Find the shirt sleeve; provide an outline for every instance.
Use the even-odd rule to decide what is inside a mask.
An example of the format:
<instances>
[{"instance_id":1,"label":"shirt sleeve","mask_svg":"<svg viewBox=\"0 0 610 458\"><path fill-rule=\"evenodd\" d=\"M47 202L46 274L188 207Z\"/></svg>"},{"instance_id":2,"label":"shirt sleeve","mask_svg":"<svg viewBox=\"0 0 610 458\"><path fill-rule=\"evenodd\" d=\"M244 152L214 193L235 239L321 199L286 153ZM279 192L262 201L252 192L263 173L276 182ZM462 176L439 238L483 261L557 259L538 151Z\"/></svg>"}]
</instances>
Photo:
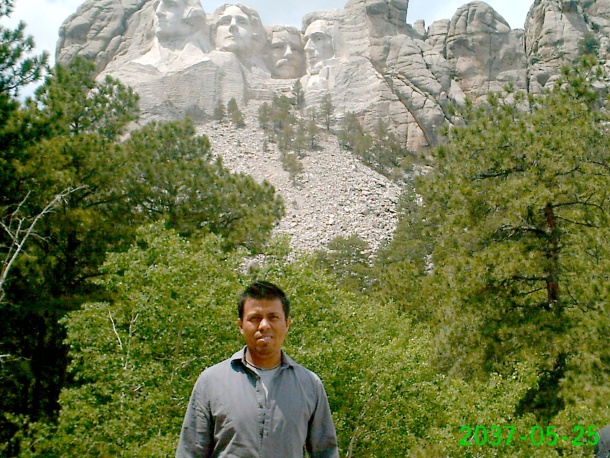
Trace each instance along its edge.
<instances>
[{"instance_id":1,"label":"shirt sleeve","mask_svg":"<svg viewBox=\"0 0 610 458\"><path fill-rule=\"evenodd\" d=\"M306 448L308 453L311 458L339 458L336 433L327 395L321 380L318 379L317 401L315 410L309 422L306 444Z\"/></svg>"},{"instance_id":2,"label":"shirt sleeve","mask_svg":"<svg viewBox=\"0 0 610 458\"><path fill-rule=\"evenodd\" d=\"M200 376L193 389L182 426L180 437L175 457L178 458L208 458L212 456L213 442L213 421L211 416L208 396L204 377Z\"/></svg>"}]
</instances>

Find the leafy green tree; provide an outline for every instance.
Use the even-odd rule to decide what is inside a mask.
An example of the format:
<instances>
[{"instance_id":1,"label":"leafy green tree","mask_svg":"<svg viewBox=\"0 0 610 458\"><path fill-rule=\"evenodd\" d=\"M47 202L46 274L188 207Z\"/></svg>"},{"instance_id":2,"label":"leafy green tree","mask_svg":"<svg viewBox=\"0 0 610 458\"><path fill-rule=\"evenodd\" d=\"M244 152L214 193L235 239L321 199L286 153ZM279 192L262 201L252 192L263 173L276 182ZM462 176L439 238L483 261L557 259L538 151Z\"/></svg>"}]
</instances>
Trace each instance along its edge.
<instances>
[{"instance_id":1,"label":"leafy green tree","mask_svg":"<svg viewBox=\"0 0 610 458\"><path fill-rule=\"evenodd\" d=\"M370 263L371 250L369 244L357 235L353 234L348 237L339 236L330 241L327 248L316 253L316 259L320 264L323 267L334 274L345 289L351 291L358 293L365 291L368 287L371 280Z\"/></svg>"},{"instance_id":2,"label":"leafy green tree","mask_svg":"<svg viewBox=\"0 0 610 458\"><path fill-rule=\"evenodd\" d=\"M285 96L280 96L274 95L271 107L272 114L271 118L274 132L279 135L287 128L292 128L296 122L296 118L293 112L294 105L293 104L293 100Z\"/></svg>"},{"instance_id":3,"label":"leafy green tree","mask_svg":"<svg viewBox=\"0 0 610 458\"><path fill-rule=\"evenodd\" d=\"M1 336L2 361L0 371L3 381L0 387L1 443L8 442L23 422L22 414L33 420L53 419L57 412L59 391L67 382L65 369L68 361L64 327L58 322L67 312L78 309L83 302L105 299L106 291L92 280L100 276L99 268L109 250L120 251L127 248L138 225L168 217L168 224L185 234L196 235L213 232L223 237L224 246L243 245L255 250L261 246L283 212L282 202L268 183L259 184L248 176L230 173L220 162L211 159L207 138L195 136L191 125L178 123L152 124L135 131L124 141L127 125L137 118L137 95L112 78L95 83L93 64L77 58L69 67L58 66L36 94L36 98L14 113L2 128L6 138L11 138L2 151L1 181L7 192L2 198L3 222L9 230L18 221L34 221L58 195L61 201L37 223L35 237L30 237L21 255L12 265L11 274L3 284L6 300L0 307L0 317L8 328ZM9 447L12 453L19 448L14 440ZM3 242L11 238L5 230Z\"/></svg>"},{"instance_id":4,"label":"leafy green tree","mask_svg":"<svg viewBox=\"0 0 610 458\"><path fill-rule=\"evenodd\" d=\"M589 32L585 32L583 38L579 41L578 46L579 53L583 56L589 55L596 56L598 52L600 45L600 41L594 33Z\"/></svg>"},{"instance_id":5,"label":"leafy green tree","mask_svg":"<svg viewBox=\"0 0 610 458\"><path fill-rule=\"evenodd\" d=\"M529 110L523 111L521 101L506 103L491 95L488 104L466 112L466 126L450 130L448 144L436 150L437 169L424 177L417 189L423 201L411 219L422 223L403 225L394 246L397 252L408 254L404 244L424 248L410 266L421 275L419 303L412 304L423 318L425 309L430 323L439 323L435 351L436 365L449 373L471 377L496 372L507 376L522 361L534 366L540 380L514 404L516 415L535 414L539 421L550 421L575 403L584 402L582 389L578 390L570 380L588 380L587 405L600 404L608 386L607 345L593 350L588 341L599 342L607 327L609 236L607 207L610 181L609 142L607 133L608 115L605 97L596 90L596 81L604 77L593 61L563 73L563 79L547 94L529 100ZM589 422L601 411L590 411Z\"/></svg>"},{"instance_id":6,"label":"leafy green tree","mask_svg":"<svg viewBox=\"0 0 610 458\"><path fill-rule=\"evenodd\" d=\"M36 223L34 236L30 237L5 284L5 303L0 306L0 317L7 326L1 337L2 355L9 355L0 368L3 383L0 388L1 412L27 415L32 419L49 418L56 414L59 391L65 381L66 353L63 330L57 323L62 315L78 306L83 297L95 296L100 290L87 281L95 275L107 249L121 237L119 221L104 218L112 212L111 185L115 168L112 144L124 131L124 126L137 115L137 97L125 87L111 80L93 85L93 66L79 60L69 68L57 67L35 94L35 98L14 113L2 130L12 139L2 150L2 183L6 191L3 200L3 222L8 229L17 221L35 221L38 216L44 214ZM16 431L13 427L2 428L2 443ZM17 445L11 445L8 452L12 454Z\"/></svg>"},{"instance_id":7,"label":"leafy green tree","mask_svg":"<svg viewBox=\"0 0 610 458\"><path fill-rule=\"evenodd\" d=\"M72 360L70 372L76 384L63 390L60 400L62 407L56 428L41 424L33 429L40 435L29 444L25 440L21 456L167 456L173 453L192 386L201 370L227 357L240 346L236 327L235 296L241 288L237 275L241 257L239 252L227 253L222 247L222 240L219 236L209 235L198 240L181 238L173 231L166 231L161 223L138 231L138 240L126 253L110 255L103 269L106 275L99 283L110 292L111 300L86 304L82 309L70 313L65 319Z\"/></svg>"}]
</instances>

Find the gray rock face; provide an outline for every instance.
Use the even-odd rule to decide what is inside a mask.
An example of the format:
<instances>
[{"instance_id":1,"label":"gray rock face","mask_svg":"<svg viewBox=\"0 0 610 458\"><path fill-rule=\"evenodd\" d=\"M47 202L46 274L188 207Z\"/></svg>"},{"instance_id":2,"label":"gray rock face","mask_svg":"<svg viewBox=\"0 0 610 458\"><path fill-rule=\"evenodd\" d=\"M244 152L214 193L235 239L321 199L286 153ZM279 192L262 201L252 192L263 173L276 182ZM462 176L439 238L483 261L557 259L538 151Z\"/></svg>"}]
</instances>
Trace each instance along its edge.
<instances>
[{"instance_id":1,"label":"gray rock face","mask_svg":"<svg viewBox=\"0 0 610 458\"><path fill-rule=\"evenodd\" d=\"M78 54L94 58L101 75L113 75L131 85L141 94L143 111L152 118L170 118L190 113L210 114L218 100L226 102L233 96L242 106L253 100L268 100L277 91L287 92L300 78L308 106L316 108L325 95L330 92L337 113L356 112L369 128L382 120L393 129L410 149L421 152L439 143L439 127L456 122L450 115L449 105L463 103L466 98L481 99L490 91L501 91L509 82L517 91L540 92L557 75L560 67L578 55L578 44L588 32L600 38L599 57L606 58L610 42L610 0L580 2L564 0L535 0L523 28L512 30L504 19L487 3L475 1L458 8L452 19L434 22L428 29L421 20L412 26L406 23L409 0L348 0L345 9L310 13L304 17L301 31L283 26L263 26L257 12L242 4L226 4L207 16L198 0L182 0L173 3L166 0L88 0L61 26L57 52L57 62L67 63ZM174 23L165 19L171 7L181 9L173 13Z\"/></svg>"},{"instance_id":2,"label":"gray rock face","mask_svg":"<svg viewBox=\"0 0 610 458\"><path fill-rule=\"evenodd\" d=\"M552 85L561 68L578 57L584 38L595 37L599 59L607 59L610 52L610 0L534 0L523 28L513 29L491 6L479 0L462 5L450 19L436 21L428 27L422 20L407 25L408 0L348 0L344 9L308 13L303 19L301 30L280 25L263 25L257 12L242 3L228 3L207 14L199 0L88 0L62 24L55 58L64 65L78 55L94 59L101 78L109 74L132 86L140 95L144 119L176 119L188 114L201 123L203 133L216 104L234 98L253 120L254 109L276 93L289 94L297 81L302 84L307 107L316 109L327 94L331 95L337 118L348 112L356 113L366 127L373 128L382 120L412 152L424 153L441 142L441 127L456 123L451 105L483 99L489 91L500 91L509 84L518 92L538 93ZM322 158L317 153L306 160L304 188L311 187L310 193L291 197L296 192L283 178L274 183L290 202L296 202L280 230L293 234L310 221L317 227L338 228L341 236L356 231L371 240L383 240L392 230L394 189L384 177L374 177L360 190L356 184L343 190L350 195L358 188L358 208L337 195L329 201L312 197L349 182L345 177L338 182L323 171L326 158L333 157L332 172L342 169L338 164L349 160L328 144ZM231 156L227 163L236 170L246 171L248 162L230 142L246 142L217 128L210 136L220 154ZM308 248L328 240L313 230L298 233L299 243ZM330 221L347 208L361 216L361 225L347 225L344 219ZM260 169L273 175L279 164L277 157ZM385 214L381 229L367 216ZM302 212L317 207L322 216ZM391 194L381 196L375 193L383 188ZM257 138L258 133L250 131L248 139ZM349 169L356 174L357 164Z\"/></svg>"}]
</instances>

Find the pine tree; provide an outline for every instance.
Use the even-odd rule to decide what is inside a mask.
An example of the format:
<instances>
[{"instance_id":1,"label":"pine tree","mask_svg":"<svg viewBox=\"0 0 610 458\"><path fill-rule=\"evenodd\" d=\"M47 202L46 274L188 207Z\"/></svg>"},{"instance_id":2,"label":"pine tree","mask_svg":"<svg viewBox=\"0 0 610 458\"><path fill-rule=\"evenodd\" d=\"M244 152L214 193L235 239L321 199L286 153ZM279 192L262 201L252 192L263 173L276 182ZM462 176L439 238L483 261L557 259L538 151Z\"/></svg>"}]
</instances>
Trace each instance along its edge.
<instances>
[{"instance_id":1,"label":"pine tree","mask_svg":"<svg viewBox=\"0 0 610 458\"><path fill-rule=\"evenodd\" d=\"M332 102L332 97L330 93L326 93L320 105L319 113L326 130L330 130L331 127L334 120L334 114L335 108Z\"/></svg>"},{"instance_id":2,"label":"pine tree","mask_svg":"<svg viewBox=\"0 0 610 458\"><path fill-rule=\"evenodd\" d=\"M223 122L225 119L226 115L225 106L222 100L218 99L214 109L213 115L215 120L219 122Z\"/></svg>"},{"instance_id":3,"label":"pine tree","mask_svg":"<svg viewBox=\"0 0 610 458\"><path fill-rule=\"evenodd\" d=\"M227 113L231 121L237 128L241 128L245 127L245 119L243 114L240 110L238 106L237 102L235 98L231 98L227 104Z\"/></svg>"},{"instance_id":4,"label":"pine tree","mask_svg":"<svg viewBox=\"0 0 610 458\"><path fill-rule=\"evenodd\" d=\"M529 111L523 111L523 99L510 104L493 95L486 106L468 108L465 113L466 126L449 130L449 143L436 150L436 170L423 177L416 191L423 201L406 212L393 243L386 252L393 259L386 266L389 273L400 266L412 278L419 278L415 288L408 282L397 286L396 297L412 294L403 288L415 289L417 300L405 305L420 317L439 323L435 363L445 371L470 377L495 372L509 374L520 361L535 365L540 376L538 385L526 393L514 407L519 414L533 413L546 422L571 405L565 400L577 398L591 407L606 395L603 387L610 382L610 376L603 362L609 355L602 329L609 324L607 316L610 233L608 223L608 190L610 186L610 138L607 132L609 118L606 97L596 89L606 76L590 61L565 73L550 93L528 100ZM580 393L579 383L589 386L585 399Z\"/></svg>"}]
</instances>

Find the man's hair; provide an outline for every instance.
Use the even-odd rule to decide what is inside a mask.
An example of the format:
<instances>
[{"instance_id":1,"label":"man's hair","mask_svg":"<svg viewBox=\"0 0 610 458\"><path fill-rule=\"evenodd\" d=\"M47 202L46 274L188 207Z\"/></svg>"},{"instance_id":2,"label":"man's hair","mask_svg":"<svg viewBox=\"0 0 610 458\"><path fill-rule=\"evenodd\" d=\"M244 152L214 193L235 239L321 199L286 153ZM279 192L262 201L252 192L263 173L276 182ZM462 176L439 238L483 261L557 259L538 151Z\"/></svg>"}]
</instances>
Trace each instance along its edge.
<instances>
[{"instance_id":1,"label":"man's hair","mask_svg":"<svg viewBox=\"0 0 610 458\"><path fill-rule=\"evenodd\" d=\"M239 296L238 303L238 314L240 319L243 319L244 305L246 300L250 298L260 300L280 300L286 320L290 315L290 304L289 300L283 291L277 286L272 283L265 281L256 281L246 288L244 292Z\"/></svg>"}]
</instances>

